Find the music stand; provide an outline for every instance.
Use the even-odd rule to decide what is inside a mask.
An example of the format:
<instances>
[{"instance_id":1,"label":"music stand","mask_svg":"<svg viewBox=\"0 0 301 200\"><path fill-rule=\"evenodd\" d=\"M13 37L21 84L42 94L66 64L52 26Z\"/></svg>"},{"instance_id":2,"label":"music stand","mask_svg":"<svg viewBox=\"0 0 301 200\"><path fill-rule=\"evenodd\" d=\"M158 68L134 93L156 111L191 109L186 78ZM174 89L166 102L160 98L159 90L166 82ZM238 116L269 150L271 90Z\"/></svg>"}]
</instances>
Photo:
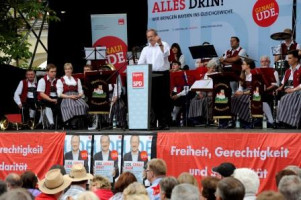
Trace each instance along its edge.
<instances>
[{"instance_id":1,"label":"music stand","mask_svg":"<svg viewBox=\"0 0 301 200\"><path fill-rule=\"evenodd\" d=\"M194 60L195 59L201 58L201 59L205 58L209 58L218 57L218 56L215 50L214 45L201 45L197 46L193 46L189 47L190 52Z\"/></svg>"}]
</instances>

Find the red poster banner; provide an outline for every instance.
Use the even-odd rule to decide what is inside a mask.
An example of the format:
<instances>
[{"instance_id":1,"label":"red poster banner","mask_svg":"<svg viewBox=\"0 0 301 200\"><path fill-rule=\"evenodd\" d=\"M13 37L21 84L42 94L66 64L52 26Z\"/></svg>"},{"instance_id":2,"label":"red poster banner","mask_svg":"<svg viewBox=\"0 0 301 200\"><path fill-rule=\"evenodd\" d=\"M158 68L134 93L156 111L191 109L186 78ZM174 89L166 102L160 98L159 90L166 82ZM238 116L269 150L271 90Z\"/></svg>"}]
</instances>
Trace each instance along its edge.
<instances>
[{"instance_id":1,"label":"red poster banner","mask_svg":"<svg viewBox=\"0 0 301 200\"><path fill-rule=\"evenodd\" d=\"M288 165L294 165L301 166L301 134L295 133L158 133L157 146L157 157L165 160L168 168L168 175L177 177L181 172L188 172L196 177L200 181L202 177L211 176L217 176L211 169L223 162L232 162L238 168L250 168L259 174L260 184L259 192L265 190L276 190L276 184L275 177L276 173L284 168Z\"/></svg>"},{"instance_id":2,"label":"red poster banner","mask_svg":"<svg viewBox=\"0 0 301 200\"><path fill-rule=\"evenodd\" d=\"M13 172L18 174L22 174L24 172L28 170L33 171L40 179L43 178L45 173L55 164L63 164L64 141L66 133L42 133L1 133L0 142L0 179L4 179L8 174Z\"/></svg>"}]
</instances>

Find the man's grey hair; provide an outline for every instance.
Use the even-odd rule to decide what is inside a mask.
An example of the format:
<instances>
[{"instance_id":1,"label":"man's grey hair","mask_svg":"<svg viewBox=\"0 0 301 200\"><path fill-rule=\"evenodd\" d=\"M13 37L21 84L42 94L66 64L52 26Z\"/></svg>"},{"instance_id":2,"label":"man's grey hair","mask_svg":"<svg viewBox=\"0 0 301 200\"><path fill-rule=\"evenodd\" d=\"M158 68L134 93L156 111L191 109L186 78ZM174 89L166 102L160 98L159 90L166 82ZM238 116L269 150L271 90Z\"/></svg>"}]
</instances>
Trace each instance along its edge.
<instances>
[{"instance_id":1,"label":"man's grey hair","mask_svg":"<svg viewBox=\"0 0 301 200\"><path fill-rule=\"evenodd\" d=\"M199 190L197 187L190 184L184 183L185 184L180 184L174 187L173 191L172 189L171 200L181 200L185 199L186 200L198 200L200 199L200 195Z\"/></svg>"},{"instance_id":2,"label":"man's grey hair","mask_svg":"<svg viewBox=\"0 0 301 200\"><path fill-rule=\"evenodd\" d=\"M258 191L259 185L260 185L260 181L257 173L254 171L250 169L246 168L239 168L235 170L232 176L240 181L241 181L245 188L245 196L250 194L255 196Z\"/></svg>"},{"instance_id":3,"label":"man's grey hair","mask_svg":"<svg viewBox=\"0 0 301 200\"><path fill-rule=\"evenodd\" d=\"M232 177L227 177L225 178L224 178L218 183L216 193L222 200L242 200L244 199L245 191L244 185L237 179Z\"/></svg>"},{"instance_id":4,"label":"man's grey hair","mask_svg":"<svg viewBox=\"0 0 301 200\"><path fill-rule=\"evenodd\" d=\"M295 165L290 165L286 167L285 168L285 169L293 171L299 176L300 179L301 177L301 171L300 167L299 167Z\"/></svg>"},{"instance_id":5,"label":"man's grey hair","mask_svg":"<svg viewBox=\"0 0 301 200\"><path fill-rule=\"evenodd\" d=\"M280 192L281 193L282 193L286 200L301 200L301 179L296 175L288 175L286 176L285 176L280 180L278 188Z\"/></svg>"},{"instance_id":6,"label":"man's grey hair","mask_svg":"<svg viewBox=\"0 0 301 200\"><path fill-rule=\"evenodd\" d=\"M207 67L209 68L213 68L211 67L215 68L219 66L219 60L217 58L213 58L207 63Z\"/></svg>"},{"instance_id":7,"label":"man's grey hair","mask_svg":"<svg viewBox=\"0 0 301 200\"><path fill-rule=\"evenodd\" d=\"M21 178L18 174L14 173L10 173L6 178L5 181L8 185L8 189L11 190L9 189L20 188L22 186L22 182Z\"/></svg>"},{"instance_id":8,"label":"man's grey hair","mask_svg":"<svg viewBox=\"0 0 301 200\"><path fill-rule=\"evenodd\" d=\"M27 190L22 188L18 188L18 189L11 190L7 192L0 197L0 200L33 200L34 198Z\"/></svg>"},{"instance_id":9,"label":"man's grey hair","mask_svg":"<svg viewBox=\"0 0 301 200\"><path fill-rule=\"evenodd\" d=\"M270 62L270 57L266 55L264 55L260 57L260 61L264 59L268 59Z\"/></svg>"}]
</instances>

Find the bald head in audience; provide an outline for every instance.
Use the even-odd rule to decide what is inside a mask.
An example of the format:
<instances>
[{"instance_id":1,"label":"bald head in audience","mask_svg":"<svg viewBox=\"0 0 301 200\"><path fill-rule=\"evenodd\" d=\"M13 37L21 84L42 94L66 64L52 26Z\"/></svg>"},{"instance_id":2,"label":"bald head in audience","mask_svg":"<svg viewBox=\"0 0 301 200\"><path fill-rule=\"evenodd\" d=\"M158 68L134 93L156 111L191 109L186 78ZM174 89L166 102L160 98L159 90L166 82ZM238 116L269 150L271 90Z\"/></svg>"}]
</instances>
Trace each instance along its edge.
<instances>
[{"instance_id":1,"label":"bald head in audience","mask_svg":"<svg viewBox=\"0 0 301 200\"><path fill-rule=\"evenodd\" d=\"M14 189L22 187L22 183L21 178L18 174L14 173L10 173L6 178L5 181L7 184L7 189L8 191Z\"/></svg>"}]
</instances>

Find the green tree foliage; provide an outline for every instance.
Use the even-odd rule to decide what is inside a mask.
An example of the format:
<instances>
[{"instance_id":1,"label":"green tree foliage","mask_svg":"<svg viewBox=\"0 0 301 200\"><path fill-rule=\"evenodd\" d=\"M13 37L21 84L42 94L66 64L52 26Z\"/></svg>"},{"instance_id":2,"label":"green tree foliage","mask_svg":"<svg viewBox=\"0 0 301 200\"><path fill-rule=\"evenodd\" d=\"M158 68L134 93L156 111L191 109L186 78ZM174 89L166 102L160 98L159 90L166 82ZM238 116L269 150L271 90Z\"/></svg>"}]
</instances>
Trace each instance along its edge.
<instances>
[{"instance_id":1,"label":"green tree foliage","mask_svg":"<svg viewBox=\"0 0 301 200\"><path fill-rule=\"evenodd\" d=\"M12 59L16 60L18 66L18 63L22 63L23 66L28 64L27 59L31 58L32 54L29 49L30 45L27 41L26 34L29 28L26 24L26 21L32 22L36 19L42 19L45 12L47 13L46 18L48 20L59 20L56 16L55 12L49 9L46 1L40 0L0 0L0 64L8 64Z\"/></svg>"}]
</instances>

